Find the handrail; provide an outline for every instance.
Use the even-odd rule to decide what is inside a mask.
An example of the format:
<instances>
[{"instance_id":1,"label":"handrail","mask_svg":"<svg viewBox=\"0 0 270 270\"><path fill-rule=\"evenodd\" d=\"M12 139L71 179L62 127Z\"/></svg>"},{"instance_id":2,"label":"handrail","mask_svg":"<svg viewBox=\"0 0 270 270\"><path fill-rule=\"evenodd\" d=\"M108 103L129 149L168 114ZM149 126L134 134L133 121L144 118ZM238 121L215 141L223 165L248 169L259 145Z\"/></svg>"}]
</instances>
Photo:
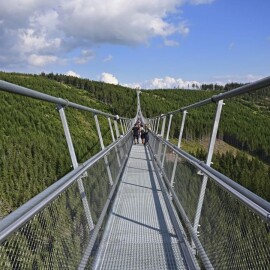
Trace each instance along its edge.
<instances>
[{"instance_id":1,"label":"handrail","mask_svg":"<svg viewBox=\"0 0 270 270\"><path fill-rule=\"evenodd\" d=\"M262 79L254 82L234 89L217 95L213 95L213 96L204 100L182 107L179 109L169 112L162 114L161 118L162 117L180 112L187 111L187 110L203 106L213 102L216 103L221 100L231 98L241 94L247 93L256 90L269 86L270 86L270 76L267 77ZM154 116L156 117L152 117L152 119L155 119L161 116Z\"/></svg>"},{"instance_id":2,"label":"handrail","mask_svg":"<svg viewBox=\"0 0 270 270\"><path fill-rule=\"evenodd\" d=\"M49 187L40 193L0 221L0 243L6 239L11 233L15 231L29 220L35 215L39 212L47 205L64 191L75 181L88 169L107 154L109 153L109 151L115 147L130 134L131 130L129 130L126 135L120 138L82 164L78 167L67 174Z\"/></svg>"},{"instance_id":3,"label":"handrail","mask_svg":"<svg viewBox=\"0 0 270 270\"><path fill-rule=\"evenodd\" d=\"M153 136L173 150L173 151L193 165L199 170L200 170L205 174L214 180L220 185L244 203L248 207L254 211L263 218L266 222L270 223L270 203L265 200L242 186L235 182L231 179L212 168L208 166L202 161L199 160L193 156L182 150L173 144L159 137L150 131Z\"/></svg>"},{"instance_id":4,"label":"handrail","mask_svg":"<svg viewBox=\"0 0 270 270\"><path fill-rule=\"evenodd\" d=\"M127 118L117 116L119 115L114 115L100 111L89 107L74 103L64 99L55 97L50 95L46 94L24 87L20 86L1 80L0 81L0 89L5 90L3 91L10 92L16 94L30 97L36 99L45 101L66 107L68 106L71 107L82 110L89 111L95 114L97 114L116 119L129 119Z\"/></svg>"}]
</instances>

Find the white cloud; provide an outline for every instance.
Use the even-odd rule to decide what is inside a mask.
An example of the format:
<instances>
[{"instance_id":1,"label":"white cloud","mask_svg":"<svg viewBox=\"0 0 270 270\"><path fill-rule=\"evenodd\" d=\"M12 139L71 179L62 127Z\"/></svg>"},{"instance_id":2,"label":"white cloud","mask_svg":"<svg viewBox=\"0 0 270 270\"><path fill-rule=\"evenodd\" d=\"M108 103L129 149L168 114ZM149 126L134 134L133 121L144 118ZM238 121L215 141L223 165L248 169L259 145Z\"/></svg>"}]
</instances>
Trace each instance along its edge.
<instances>
[{"instance_id":1,"label":"white cloud","mask_svg":"<svg viewBox=\"0 0 270 270\"><path fill-rule=\"evenodd\" d=\"M155 78L148 81L146 81L138 83L131 83L123 85L131 88L148 89L176 89L174 88L181 89L198 89L201 85L201 83L197 81L186 81L180 78L175 78L168 76L167 76L163 78Z\"/></svg>"},{"instance_id":2,"label":"white cloud","mask_svg":"<svg viewBox=\"0 0 270 270\"><path fill-rule=\"evenodd\" d=\"M118 83L118 82L117 78L113 75L109 73L105 73L105 72L101 74L101 76L100 80L106 83L113 84L117 85Z\"/></svg>"},{"instance_id":3,"label":"white cloud","mask_svg":"<svg viewBox=\"0 0 270 270\"><path fill-rule=\"evenodd\" d=\"M56 62L57 58L56 56L46 55L41 55L31 54L28 59L28 63L31 65L35 66L40 67L46 66L48 64L52 64L50 63Z\"/></svg>"},{"instance_id":4,"label":"white cloud","mask_svg":"<svg viewBox=\"0 0 270 270\"><path fill-rule=\"evenodd\" d=\"M155 78L150 81L147 88L154 89L169 89L178 88L193 89L193 86L200 86L200 83L196 81L184 81L183 79L179 78L178 79L171 77L167 76L163 78Z\"/></svg>"},{"instance_id":5,"label":"white cloud","mask_svg":"<svg viewBox=\"0 0 270 270\"><path fill-rule=\"evenodd\" d=\"M79 74L74 72L75 71L72 71L70 70L66 72L65 75L70 76L76 77L80 78L80 75Z\"/></svg>"},{"instance_id":6,"label":"white cloud","mask_svg":"<svg viewBox=\"0 0 270 270\"><path fill-rule=\"evenodd\" d=\"M80 56L76 58L75 59L75 63L80 64L84 64L88 62L95 57L95 55L93 51L91 50L82 50Z\"/></svg>"},{"instance_id":7,"label":"white cloud","mask_svg":"<svg viewBox=\"0 0 270 270\"><path fill-rule=\"evenodd\" d=\"M111 61L113 57L111 56L113 55L109 55L102 61L106 62Z\"/></svg>"},{"instance_id":8,"label":"white cloud","mask_svg":"<svg viewBox=\"0 0 270 270\"><path fill-rule=\"evenodd\" d=\"M90 0L13 0L11 1L1 1L0 8L0 36L1 42L0 51L0 55L8 56L9 61L7 63L0 60L0 65L12 65L23 64L30 57L29 64L39 65L43 65L52 61L53 54L57 59L69 58L79 64L84 64L93 58L90 48L100 44L116 44L125 45L148 44L151 39L155 37L161 37L168 46L176 46L178 43L171 40L171 35L175 38L189 34L189 29L179 14L182 6L187 3L198 4L212 3L212 0L135 0ZM33 56L37 56L44 61L33 60ZM77 57L74 57L74 52L82 51ZM169 19L171 14L174 14L174 21ZM51 56L45 60L47 55ZM112 59L107 58L106 62Z\"/></svg>"}]
</instances>

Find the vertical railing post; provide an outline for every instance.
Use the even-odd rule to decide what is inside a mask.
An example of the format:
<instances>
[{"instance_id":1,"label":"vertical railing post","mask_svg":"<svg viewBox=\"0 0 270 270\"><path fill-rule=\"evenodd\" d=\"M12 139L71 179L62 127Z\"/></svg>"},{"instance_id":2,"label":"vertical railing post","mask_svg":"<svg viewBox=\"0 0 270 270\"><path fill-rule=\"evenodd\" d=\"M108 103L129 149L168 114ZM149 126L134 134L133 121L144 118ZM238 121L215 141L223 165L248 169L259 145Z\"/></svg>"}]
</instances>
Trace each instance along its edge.
<instances>
[{"instance_id":1,"label":"vertical railing post","mask_svg":"<svg viewBox=\"0 0 270 270\"><path fill-rule=\"evenodd\" d=\"M113 142L115 141L114 131L113 130L110 117L108 117L108 120L111 133ZM119 167L121 167L121 164L118 153L118 149L116 145L116 150L115 148L117 157Z\"/></svg>"},{"instance_id":2,"label":"vertical railing post","mask_svg":"<svg viewBox=\"0 0 270 270\"><path fill-rule=\"evenodd\" d=\"M170 130L171 126L171 122L172 120L173 114L170 114L170 116L168 126L166 138L166 141L170 140L169 139Z\"/></svg>"},{"instance_id":3,"label":"vertical railing post","mask_svg":"<svg viewBox=\"0 0 270 270\"><path fill-rule=\"evenodd\" d=\"M158 134L159 125L160 121L160 117L158 117L157 125L156 130L156 134Z\"/></svg>"},{"instance_id":4,"label":"vertical railing post","mask_svg":"<svg viewBox=\"0 0 270 270\"><path fill-rule=\"evenodd\" d=\"M178 141L178 148L182 147L181 146L182 139L183 135L183 133L185 122L187 112L185 109L183 112L183 115L181 123L180 131ZM175 152L175 159L172 173L171 178L171 179L170 183L172 187L174 186L174 182L175 176L178 160L178 156Z\"/></svg>"},{"instance_id":5,"label":"vertical railing post","mask_svg":"<svg viewBox=\"0 0 270 270\"><path fill-rule=\"evenodd\" d=\"M127 130L126 121L124 118L123 122L124 132L126 135L128 128Z\"/></svg>"},{"instance_id":6,"label":"vertical railing post","mask_svg":"<svg viewBox=\"0 0 270 270\"><path fill-rule=\"evenodd\" d=\"M100 143L102 150L105 148L101 132L99 123L98 118L96 114L94 114L94 117L95 121L98 134ZM107 156L104 156L105 165L107 170L109 181L111 186L112 184L113 186L113 182L111 172L109 165L109 164Z\"/></svg>"},{"instance_id":7,"label":"vertical railing post","mask_svg":"<svg viewBox=\"0 0 270 270\"><path fill-rule=\"evenodd\" d=\"M161 134L162 139L164 136L166 121L166 116L163 116L163 120Z\"/></svg>"},{"instance_id":8,"label":"vertical railing post","mask_svg":"<svg viewBox=\"0 0 270 270\"><path fill-rule=\"evenodd\" d=\"M173 114L170 114L168 126L167 130L166 141L170 140L169 139L170 130L172 118L173 116ZM164 166L165 156L166 158L167 145L165 145L164 150L162 161L162 166ZM165 129L164 127L164 131L165 133Z\"/></svg>"},{"instance_id":9,"label":"vertical railing post","mask_svg":"<svg viewBox=\"0 0 270 270\"><path fill-rule=\"evenodd\" d=\"M164 136L166 121L166 117L165 115L161 115L161 118L163 118L161 133L161 138L165 137ZM160 162L162 162L162 166L163 166L164 160L164 154L163 156L161 155L162 147L162 143L159 144L158 153L158 157L160 158ZM162 156L162 160L161 158ZM166 149L166 146L165 147Z\"/></svg>"},{"instance_id":10,"label":"vertical railing post","mask_svg":"<svg viewBox=\"0 0 270 270\"><path fill-rule=\"evenodd\" d=\"M211 138L209 144L207 158L206 165L211 166L211 162L214 150L215 143L216 141L217 133L219 125L221 112L222 110L222 106L224 105L223 100L220 100L217 105L217 107L213 126ZM208 177L204 174L202 182L201 189L197 206L197 208L194 223L194 230L197 231L201 214L202 207L204 199L205 193Z\"/></svg>"},{"instance_id":11,"label":"vertical railing post","mask_svg":"<svg viewBox=\"0 0 270 270\"><path fill-rule=\"evenodd\" d=\"M117 115L114 120L114 124L116 132L116 135L118 139L120 136L118 125L117 120Z\"/></svg>"},{"instance_id":12,"label":"vertical railing post","mask_svg":"<svg viewBox=\"0 0 270 270\"><path fill-rule=\"evenodd\" d=\"M78 164L74 148L69 129L63 106L59 105L57 105L57 109L59 112L64 131L71 159L72 163L74 169L78 167ZM82 201L88 224L90 231L94 229L94 225L91 214L90 209L85 192L85 191L81 177L77 180L77 181Z\"/></svg>"},{"instance_id":13,"label":"vertical railing post","mask_svg":"<svg viewBox=\"0 0 270 270\"><path fill-rule=\"evenodd\" d=\"M113 142L115 141L114 131L113 130L110 117L108 117L108 120L110 129Z\"/></svg>"},{"instance_id":14,"label":"vertical railing post","mask_svg":"<svg viewBox=\"0 0 270 270\"><path fill-rule=\"evenodd\" d=\"M123 135L125 134L123 127L122 119L120 119L121 128L122 132L122 136Z\"/></svg>"}]
</instances>

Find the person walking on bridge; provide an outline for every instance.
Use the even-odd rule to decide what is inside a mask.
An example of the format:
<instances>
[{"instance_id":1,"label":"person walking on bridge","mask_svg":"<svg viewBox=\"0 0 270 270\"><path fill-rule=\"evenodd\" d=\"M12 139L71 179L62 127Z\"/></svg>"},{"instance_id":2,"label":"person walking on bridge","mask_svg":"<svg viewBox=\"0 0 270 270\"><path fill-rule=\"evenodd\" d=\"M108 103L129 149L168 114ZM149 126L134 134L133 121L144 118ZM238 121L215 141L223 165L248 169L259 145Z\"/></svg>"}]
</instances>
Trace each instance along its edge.
<instances>
[{"instance_id":1,"label":"person walking on bridge","mask_svg":"<svg viewBox=\"0 0 270 270\"><path fill-rule=\"evenodd\" d=\"M139 133L140 129L139 124L135 124L133 128L132 127L133 134L134 144L138 144L139 142Z\"/></svg>"}]
</instances>

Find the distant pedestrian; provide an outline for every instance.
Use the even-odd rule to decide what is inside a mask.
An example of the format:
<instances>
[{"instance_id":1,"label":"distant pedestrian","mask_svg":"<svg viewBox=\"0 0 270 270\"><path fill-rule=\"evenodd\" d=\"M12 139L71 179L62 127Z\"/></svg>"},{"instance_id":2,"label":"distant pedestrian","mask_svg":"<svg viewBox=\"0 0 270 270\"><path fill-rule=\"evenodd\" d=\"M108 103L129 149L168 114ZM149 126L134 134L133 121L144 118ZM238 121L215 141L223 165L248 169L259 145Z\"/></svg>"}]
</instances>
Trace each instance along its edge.
<instances>
[{"instance_id":1,"label":"distant pedestrian","mask_svg":"<svg viewBox=\"0 0 270 270\"><path fill-rule=\"evenodd\" d=\"M135 144L139 143L139 133L140 129L139 124L135 124L133 128L132 129L133 133L133 137L134 143Z\"/></svg>"},{"instance_id":2,"label":"distant pedestrian","mask_svg":"<svg viewBox=\"0 0 270 270\"><path fill-rule=\"evenodd\" d=\"M145 125L144 128L143 139L144 137L143 143L145 147L148 143L149 139L149 129L148 125Z\"/></svg>"}]
</instances>

